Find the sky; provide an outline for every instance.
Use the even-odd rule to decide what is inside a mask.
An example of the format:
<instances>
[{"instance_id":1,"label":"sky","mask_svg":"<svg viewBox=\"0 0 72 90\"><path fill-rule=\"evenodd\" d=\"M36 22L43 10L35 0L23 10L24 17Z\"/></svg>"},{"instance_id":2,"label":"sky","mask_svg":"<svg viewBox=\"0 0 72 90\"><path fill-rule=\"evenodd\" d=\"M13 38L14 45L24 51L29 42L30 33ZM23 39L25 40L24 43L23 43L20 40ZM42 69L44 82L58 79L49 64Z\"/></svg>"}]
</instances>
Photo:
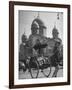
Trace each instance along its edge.
<instances>
[{"instance_id":1,"label":"sky","mask_svg":"<svg viewBox=\"0 0 72 90\"><path fill-rule=\"evenodd\" d=\"M55 24L57 29L58 29L59 35L60 38L63 39L63 14L64 13L60 12L59 11L59 19L57 19L57 15L58 13L56 12L50 12L43 11L39 12L39 17L44 23L47 28L46 31L46 37L52 37L52 31L54 27ZM18 32L19 38L19 45L21 42L21 36L23 35L24 31L27 36L28 38L31 33L31 26L32 22L36 17L37 19L38 13L37 11L29 11L19 10L18 13L18 27L19 25L18 29L19 28Z\"/></svg>"}]
</instances>

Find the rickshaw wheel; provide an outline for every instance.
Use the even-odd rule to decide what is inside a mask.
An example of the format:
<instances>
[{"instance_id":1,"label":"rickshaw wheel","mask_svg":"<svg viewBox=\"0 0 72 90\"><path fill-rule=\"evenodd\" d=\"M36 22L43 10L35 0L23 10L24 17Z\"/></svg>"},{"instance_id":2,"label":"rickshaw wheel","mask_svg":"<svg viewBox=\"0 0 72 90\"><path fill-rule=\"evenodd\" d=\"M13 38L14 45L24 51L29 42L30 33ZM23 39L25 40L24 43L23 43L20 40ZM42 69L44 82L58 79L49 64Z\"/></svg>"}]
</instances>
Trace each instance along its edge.
<instances>
[{"instance_id":1,"label":"rickshaw wheel","mask_svg":"<svg viewBox=\"0 0 72 90\"><path fill-rule=\"evenodd\" d=\"M29 62L29 70L32 78L37 78L39 73L39 65L36 59L35 58Z\"/></svg>"},{"instance_id":2,"label":"rickshaw wheel","mask_svg":"<svg viewBox=\"0 0 72 90\"><path fill-rule=\"evenodd\" d=\"M45 77L49 77L51 73L51 66L50 62L48 66L47 64L46 67L42 69L42 72Z\"/></svg>"}]
</instances>

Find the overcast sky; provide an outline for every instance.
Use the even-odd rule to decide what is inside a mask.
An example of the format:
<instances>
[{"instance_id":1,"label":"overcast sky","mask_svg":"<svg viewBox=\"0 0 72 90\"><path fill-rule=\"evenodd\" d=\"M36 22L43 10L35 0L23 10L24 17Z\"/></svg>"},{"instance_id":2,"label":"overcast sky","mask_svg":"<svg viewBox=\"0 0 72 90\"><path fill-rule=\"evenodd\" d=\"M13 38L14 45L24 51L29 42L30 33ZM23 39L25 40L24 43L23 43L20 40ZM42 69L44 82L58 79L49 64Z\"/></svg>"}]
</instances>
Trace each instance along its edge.
<instances>
[{"instance_id":1,"label":"overcast sky","mask_svg":"<svg viewBox=\"0 0 72 90\"><path fill-rule=\"evenodd\" d=\"M58 19L57 21L57 15L58 13L56 12L39 12L39 16L42 21L43 21L47 28L46 32L47 32L46 36L48 37L52 37L52 29L54 28L54 24L56 24L56 28L57 28L59 32L59 36L62 40L63 38L63 13L59 13L59 21ZM25 32L25 33L27 36L28 38L31 33L31 25L33 20L38 16L38 12L34 11L27 11L21 10L17 13L20 13L18 14L19 20L18 24L19 23L18 27L19 25L18 29L19 27L19 32L18 30L19 34L18 33L19 37L19 45L21 42L21 37L24 32Z\"/></svg>"}]
</instances>

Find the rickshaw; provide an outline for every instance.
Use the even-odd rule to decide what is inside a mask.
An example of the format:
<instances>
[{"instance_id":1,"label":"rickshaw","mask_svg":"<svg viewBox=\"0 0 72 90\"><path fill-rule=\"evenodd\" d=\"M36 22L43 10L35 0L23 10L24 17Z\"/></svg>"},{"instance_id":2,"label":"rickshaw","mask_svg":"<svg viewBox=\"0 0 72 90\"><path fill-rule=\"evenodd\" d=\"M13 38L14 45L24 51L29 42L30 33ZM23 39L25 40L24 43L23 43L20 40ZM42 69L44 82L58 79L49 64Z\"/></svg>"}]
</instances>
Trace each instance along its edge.
<instances>
[{"instance_id":1,"label":"rickshaw","mask_svg":"<svg viewBox=\"0 0 72 90\"><path fill-rule=\"evenodd\" d=\"M50 56L43 56L43 55L36 57L31 57L30 59L29 66L29 70L32 78L37 78L39 74L40 69L41 71L45 77L49 77L51 73L52 69L52 67L56 67L58 65L63 66L63 47L57 48L57 50L55 46L56 51L55 49L53 56L52 54L51 58ZM43 45L33 47L36 49L40 48L44 48L48 45L47 44L43 44ZM58 50L59 48L59 52ZM58 60L57 61L57 59L58 59Z\"/></svg>"},{"instance_id":2,"label":"rickshaw","mask_svg":"<svg viewBox=\"0 0 72 90\"><path fill-rule=\"evenodd\" d=\"M36 56L30 58L29 66L29 70L32 78L37 78L40 70L41 70L41 71L45 77L49 77L49 76L51 72L51 64L48 56L47 56L40 55ZM41 49L46 47L47 45L48 44L44 44L42 45L38 45L33 48L35 49Z\"/></svg>"}]
</instances>

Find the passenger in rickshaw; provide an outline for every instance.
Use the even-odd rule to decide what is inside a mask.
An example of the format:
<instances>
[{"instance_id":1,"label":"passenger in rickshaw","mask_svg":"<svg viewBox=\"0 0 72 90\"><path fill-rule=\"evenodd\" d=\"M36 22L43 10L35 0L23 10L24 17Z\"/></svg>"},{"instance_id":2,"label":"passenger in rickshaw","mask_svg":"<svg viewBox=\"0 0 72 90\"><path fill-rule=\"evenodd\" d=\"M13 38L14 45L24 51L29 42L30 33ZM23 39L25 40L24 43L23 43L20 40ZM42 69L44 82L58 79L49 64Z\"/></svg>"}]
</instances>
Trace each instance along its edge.
<instances>
[{"instance_id":1,"label":"passenger in rickshaw","mask_svg":"<svg viewBox=\"0 0 72 90\"><path fill-rule=\"evenodd\" d=\"M51 61L53 65L55 66L55 70L52 77L56 77L57 76L57 73L59 69L59 64L63 58L63 55L61 55L61 51L60 51L60 48L62 47L62 40L58 37L58 34L59 34L58 30L56 29L56 27L53 30L52 32L53 38L55 42L55 46L54 46L53 52L54 53L53 56L51 57ZM63 53L62 54L63 54Z\"/></svg>"},{"instance_id":2,"label":"passenger in rickshaw","mask_svg":"<svg viewBox=\"0 0 72 90\"><path fill-rule=\"evenodd\" d=\"M43 48L44 48L48 45L46 44L41 44L40 40L38 39L37 38L36 43L33 47L34 51L36 54L34 57L34 58L38 59L40 59L38 58L43 59Z\"/></svg>"},{"instance_id":3,"label":"passenger in rickshaw","mask_svg":"<svg viewBox=\"0 0 72 90\"><path fill-rule=\"evenodd\" d=\"M40 56L41 54L41 44L39 38L38 40L37 38L36 43L33 48L34 48L37 54L37 56Z\"/></svg>"}]
</instances>

